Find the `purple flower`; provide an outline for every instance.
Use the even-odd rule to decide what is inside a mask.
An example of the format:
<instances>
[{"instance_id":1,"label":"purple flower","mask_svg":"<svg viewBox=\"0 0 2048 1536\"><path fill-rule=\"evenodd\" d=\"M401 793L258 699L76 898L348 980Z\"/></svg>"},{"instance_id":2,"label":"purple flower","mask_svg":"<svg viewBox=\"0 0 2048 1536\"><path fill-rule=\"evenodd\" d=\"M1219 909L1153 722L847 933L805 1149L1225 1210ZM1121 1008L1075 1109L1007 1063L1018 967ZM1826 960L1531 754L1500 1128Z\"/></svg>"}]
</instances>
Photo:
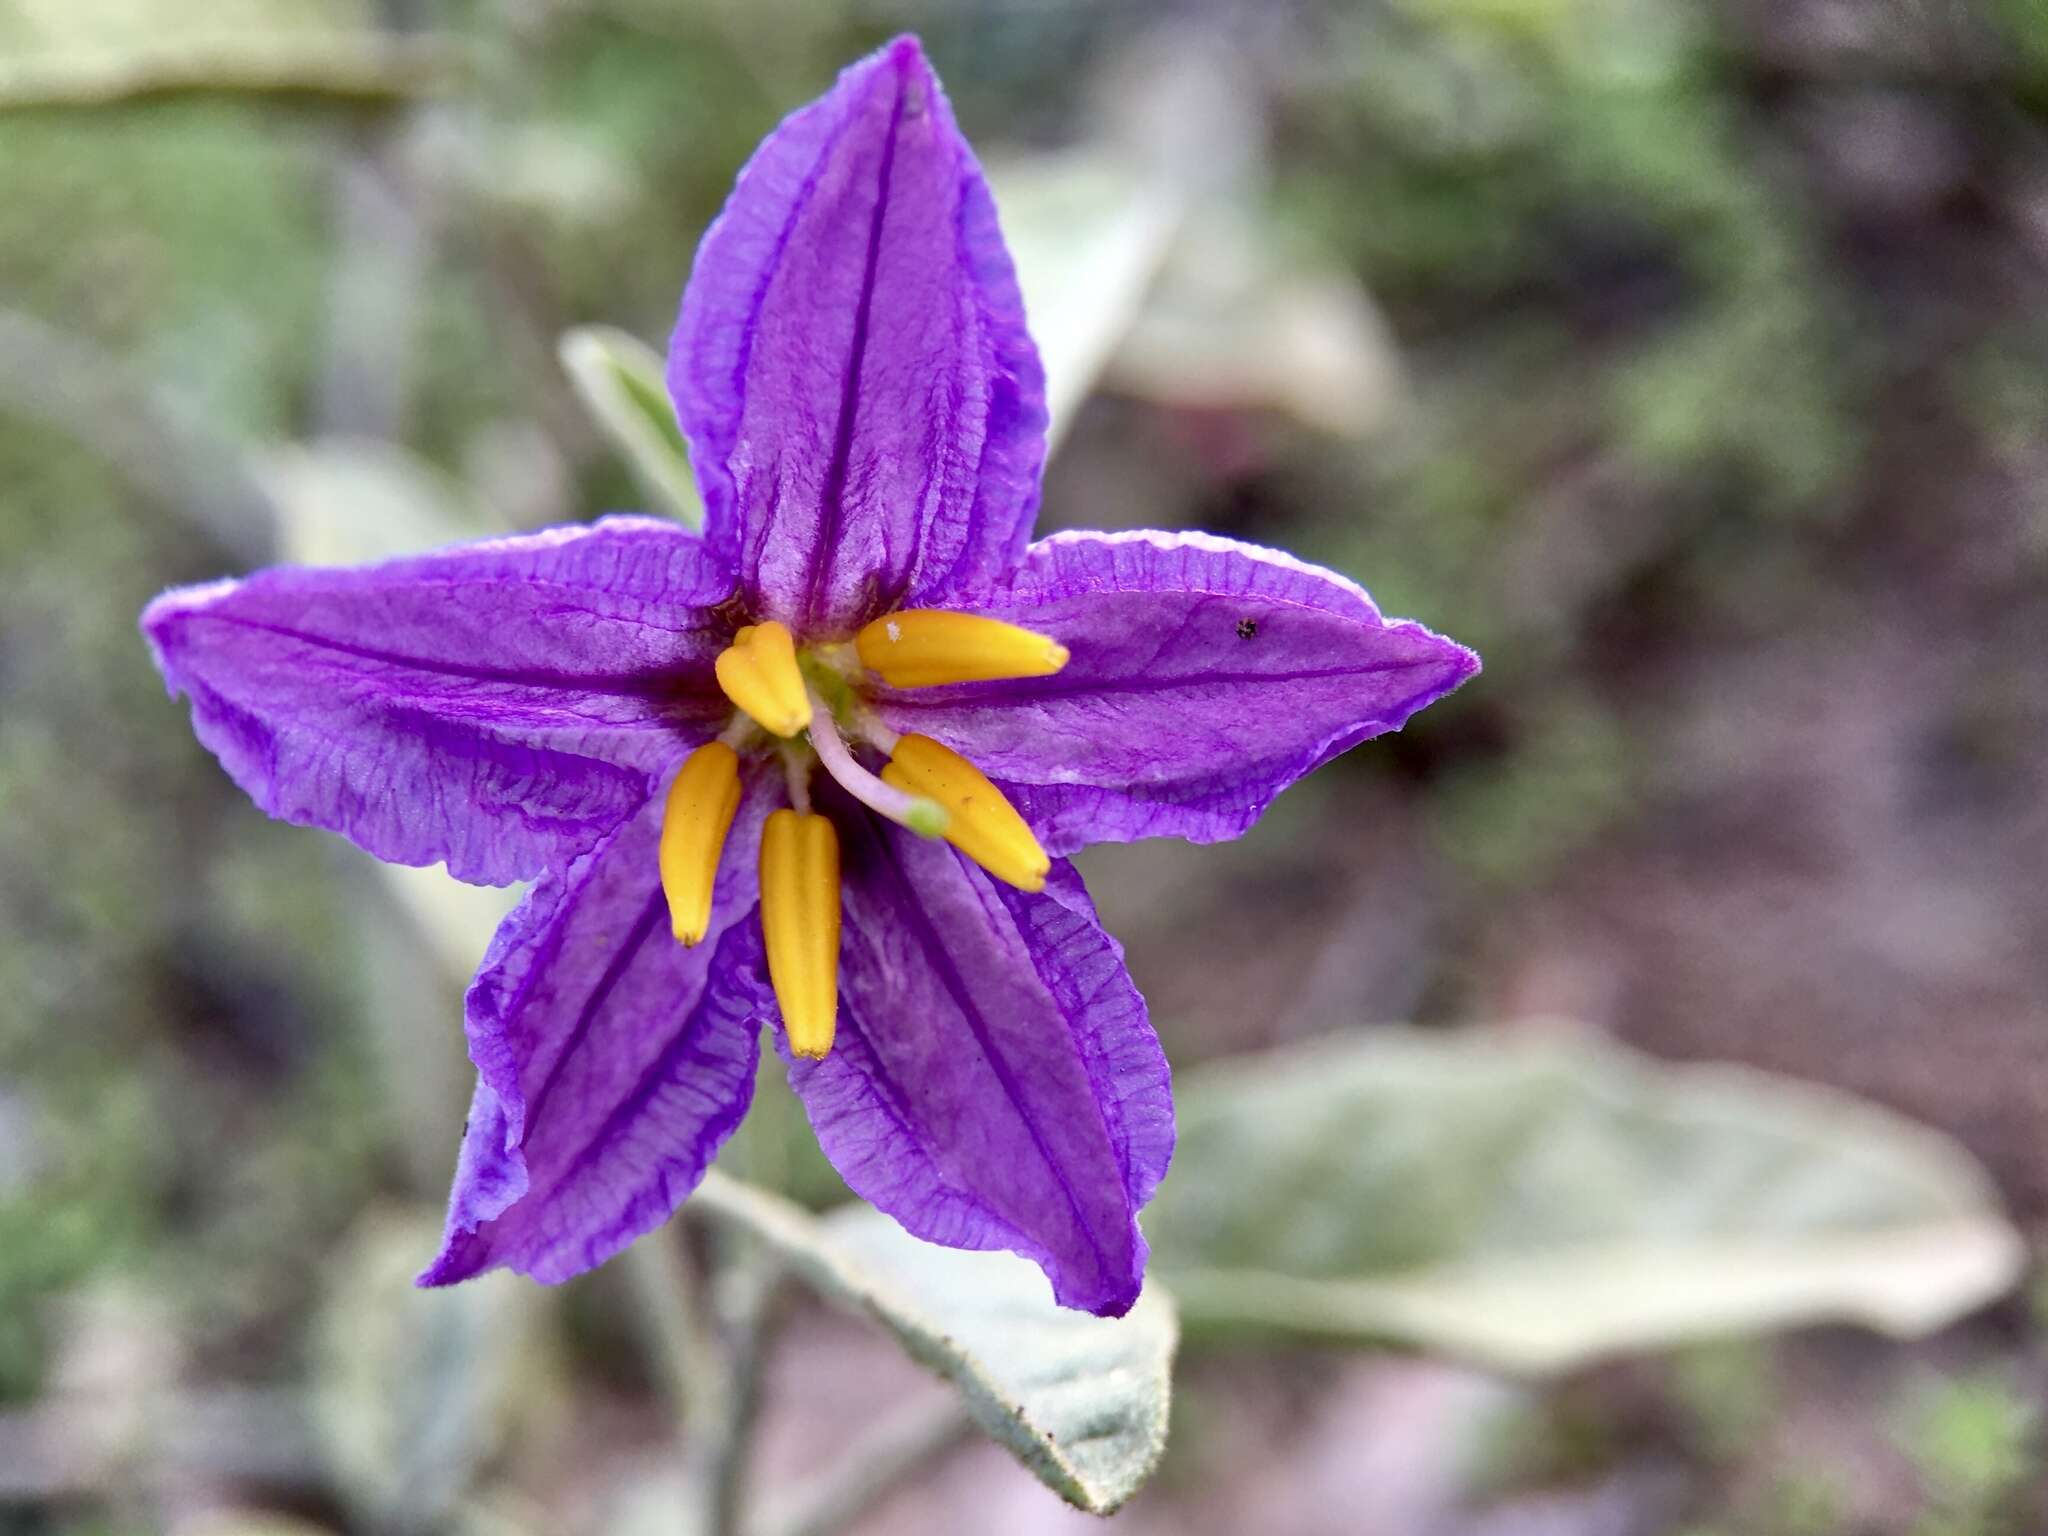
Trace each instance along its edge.
<instances>
[{"instance_id":1,"label":"purple flower","mask_svg":"<svg viewBox=\"0 0 2048 1536\"><path fill-rule=\"evenodd\" d=\"M1416 625L1385 620L1356 585L1282 554L1199 534L1063 534L1029 543L1044 449L1043 380L989 191L917 42L904 37L859 64L765 140L702 244L674 338L669 379L707 506L705 534L629 516L346 570L281 569L162 595L142 620L168 685L190 696L196 734L267 813L340 832L378 857L492 885L540 877L497 934L467 997L467 1038L479 1074L441 1252L421 1278L435 1286L504 1265L552 1283L593 1267L666 1219L693 1188L748 1106L762 1023L771 1022L823 1148L852 1188L923 1238L957 1247L1011 1249L1042 1265L1061 1304L1120 1315L1139 1293L1146 1248L1135 1219L1167 1167L1174 1136L1167 1064L1121 958L1064 855L1087 843L1171 834L1206 842L1239 835L1291 781L1446 693L1477 669L1472 654Z\"/></svg>"}]
</instances>

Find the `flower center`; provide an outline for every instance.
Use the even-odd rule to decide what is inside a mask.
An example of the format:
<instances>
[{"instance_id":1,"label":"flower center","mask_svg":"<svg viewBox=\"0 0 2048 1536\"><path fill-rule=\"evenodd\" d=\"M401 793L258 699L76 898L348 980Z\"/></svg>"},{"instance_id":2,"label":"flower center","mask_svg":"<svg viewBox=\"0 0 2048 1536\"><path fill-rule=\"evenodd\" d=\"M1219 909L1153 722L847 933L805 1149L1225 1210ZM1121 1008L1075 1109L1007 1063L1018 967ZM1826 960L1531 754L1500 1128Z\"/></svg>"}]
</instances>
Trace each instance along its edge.
<instances>
[{"instance_id":1,"label":"flower center","mask_svg":"<svg viewBox=\"0 0 2048 1536\"><path fill-rule=\"evenodd\" d=\"M763 731L784 764L790 807L772 812L764 826L758 872L768 968L793 1053L820 1059L831 1049L836 1011L840 913L838 837L830 819L811 810L808 778L818 764L858 802L925 837L942 836L990 874L1027 892L1042 890L1051 862L1015 807L973 764L930 736L900 736L883 723L866 701L872 681L900 689L1049 675L1066 665L1068 649L1035 631L969 614L908 609L873 621L848 642L799 649L786 626L772 621L742 627L715 664L717 681L737 711L729 730L687 757L668 791L659 846L660 875L677 941L694 946L708 934L716 871L740 799L739 750L759 750ZM879 776L860 761L863 750L885 759Z\"/></svg>"}]
</instances>

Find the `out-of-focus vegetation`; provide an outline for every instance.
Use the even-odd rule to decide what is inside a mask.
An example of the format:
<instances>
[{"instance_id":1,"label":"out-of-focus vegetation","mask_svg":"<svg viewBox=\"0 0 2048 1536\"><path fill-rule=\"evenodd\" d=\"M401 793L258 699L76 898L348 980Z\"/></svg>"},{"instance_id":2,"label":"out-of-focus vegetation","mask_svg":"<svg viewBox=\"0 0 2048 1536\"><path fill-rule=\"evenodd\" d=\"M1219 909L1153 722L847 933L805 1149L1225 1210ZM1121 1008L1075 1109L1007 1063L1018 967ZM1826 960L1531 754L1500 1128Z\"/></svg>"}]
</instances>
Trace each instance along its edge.
<instances>
[{"instance_id":1,"label":"out-of-focus vegetation","mask_svg":"<svg viewBox=\"0 0 2048 1536\"><path fill-rule=\"evenodd\" d=\"M1456 698L1293 791L1240 845L1099 850L1085 867L1178 1065L1400 1019L1438 1027L1563 1015L1664 1056L1727 1058L1866 1094L1961 1139L2029 1230L2048 1207L2048 909L2048 308L2048 9L2038 0L1380 0L1279 5L750 0L0 0L0 1197L0 1532L667 1529L670 1430L640 1300L619 1264L545 1298L512 1282L434 1310L366 1310L446 1184L468 1086L457 1024L469 913L425 885L412 905L352 850L251 811L165 702L133 627L153 591L290 555L329 558L650 504L556 354L565 330L600 322L660 344L702 228L760 134L858 52L905 27L922 32L970 133L1023 214L1044 155L1081 149L1128 179L1129 240L1096 247L1098 196L1032 218L1052 294L1129 309L1050 470L1046 526L1190 526L1290 547L1483 651L1488 671ZM1119 1519L1152 1530L1992 1536L2041 1524L2042 1318L2012 1305L1911 1348L1834 1330L1607 1360L1539 1389L1420 1359L1239 1342L1186 1352L1161 1477ZM798 1312L769 1371L759 1484L785 1491L892 1393L926 1390L866 1333ZM871 1526L1039 1530L1063 1512L983 1446L952 1457ZM773 1073L727 1164L821 1206L837 1190ZM1289 1236L1337 1254L1374 1214L1332 1201ZM1200 1195L1169 1186L1178 1231Z\"/></svg>"}]
</instances>

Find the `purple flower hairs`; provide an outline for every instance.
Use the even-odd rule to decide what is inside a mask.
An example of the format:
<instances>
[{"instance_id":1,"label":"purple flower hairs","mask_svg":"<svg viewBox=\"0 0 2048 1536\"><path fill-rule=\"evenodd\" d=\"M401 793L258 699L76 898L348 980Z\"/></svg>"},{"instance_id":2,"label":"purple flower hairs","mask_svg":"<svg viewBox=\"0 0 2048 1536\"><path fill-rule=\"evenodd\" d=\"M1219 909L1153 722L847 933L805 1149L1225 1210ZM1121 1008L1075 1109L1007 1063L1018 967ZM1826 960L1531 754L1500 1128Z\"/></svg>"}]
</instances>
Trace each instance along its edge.
<instances>
[{"instance_id":1,"label":"purple flower hairs","mask_svg":"<svg viewBox=\"0 0 2048 1536\"><path fill-rule=\"evenodd\" d=\"M1020 1253L1043 1266L1060 1304L1116 1316L1138 1296L1147 1252L1135 1218L1166 1170L1175 1137L1167 1065L1142 1000L1065 855L1088 843L1172 834L1203 843L1237 836L1297 777L1443 696L1477 670L1473 654L1413 623L1385 620L1358 585L1284 554L1198 533L1064 533L1030 543L1045 445L1044 381L989 190L918 43L906 36L857 64L762 143L699 249L671 349L668 379L706 505L705 532L630 515L345 570L285 568L161 595L142 624L170 690L190 696L195 733L266 813L341 833L377 857L491 885L539 878L498 932L466 997L466 1036L479 1076L431 1286L503 1265L553 1283L597 1265L664 1221L695 1186L749 1105L763 1025L772 1028L821 1145L852 1189L928 1241Z\"/></svg>"}]
</instances>

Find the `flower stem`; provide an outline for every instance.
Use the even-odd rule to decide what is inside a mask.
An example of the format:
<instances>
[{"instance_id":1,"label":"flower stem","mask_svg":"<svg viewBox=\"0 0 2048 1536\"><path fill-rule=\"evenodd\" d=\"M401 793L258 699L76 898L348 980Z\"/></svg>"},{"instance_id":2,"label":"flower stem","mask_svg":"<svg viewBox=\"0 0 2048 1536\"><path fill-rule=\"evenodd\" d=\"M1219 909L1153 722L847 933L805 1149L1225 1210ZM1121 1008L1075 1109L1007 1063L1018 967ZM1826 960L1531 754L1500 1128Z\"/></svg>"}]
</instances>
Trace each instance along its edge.
<instances>
[{"instance_id":1,"label":"flower stem","mask_svg":"<svg viewBox=\"0 0 2048 1536\"><path fill-rule=\"evenodd\" d=\"M627 1250L627 1270L635 1285L661 1370L663 1390L689 1441L723 1414L730 1374L725 1353L711 1324L691 1260L683 1248L684 1234L678 1227L650 1234Z\"/></svg>"},{"instance_id":2,"label":"flower stem","mask_svg":"<svg viewBox=\"0 0 2048 1536\"><path fill-rule=\"evenodd\" d=\"M771 1340L782 1278L781 1265L756 1242L740 1240L741 1251L725 1272L724 1314L731 1346L727 1394L717 1439L705 1447L705 1456L699 1465L704 1516L700 1529L710 1536L741 1536L750 1523L745 1520L745 1482L760 1405L762 1374Z\"/></svg>"},{"instance_id":3,"label":"flower stem","mask_svg":"<svg viewBox=\"0 0 2048 1536\"><path fill-rule=\"evenodd\" d=\"M680 1425L690 1509L682 1527L686 1536L740 1536L744 1528L745 1479L760 1401L761 1376L783 1277L782 1265L763 1245L725 1233L707 1234L710 1273L702 1276L692 1260L687 1230L679 1224L641 1239L627 1250L628 1269L639 1295L667 1397Z\"/></svg>"},{"instance_id":4,"label":"flower stem","mask_svg":"<svg viewBox=\"0 0 2048 1536\"><path fill-rule=\"evenodd\" d=\"M748 1536L830 1536L861 1518L907 1479L962 1442L974 1425L960 1397L949 1391L939 1397L902 1407L854 1441L830 1468L771 1508L752 1529Z\"/></svg>"}]
</instances>

